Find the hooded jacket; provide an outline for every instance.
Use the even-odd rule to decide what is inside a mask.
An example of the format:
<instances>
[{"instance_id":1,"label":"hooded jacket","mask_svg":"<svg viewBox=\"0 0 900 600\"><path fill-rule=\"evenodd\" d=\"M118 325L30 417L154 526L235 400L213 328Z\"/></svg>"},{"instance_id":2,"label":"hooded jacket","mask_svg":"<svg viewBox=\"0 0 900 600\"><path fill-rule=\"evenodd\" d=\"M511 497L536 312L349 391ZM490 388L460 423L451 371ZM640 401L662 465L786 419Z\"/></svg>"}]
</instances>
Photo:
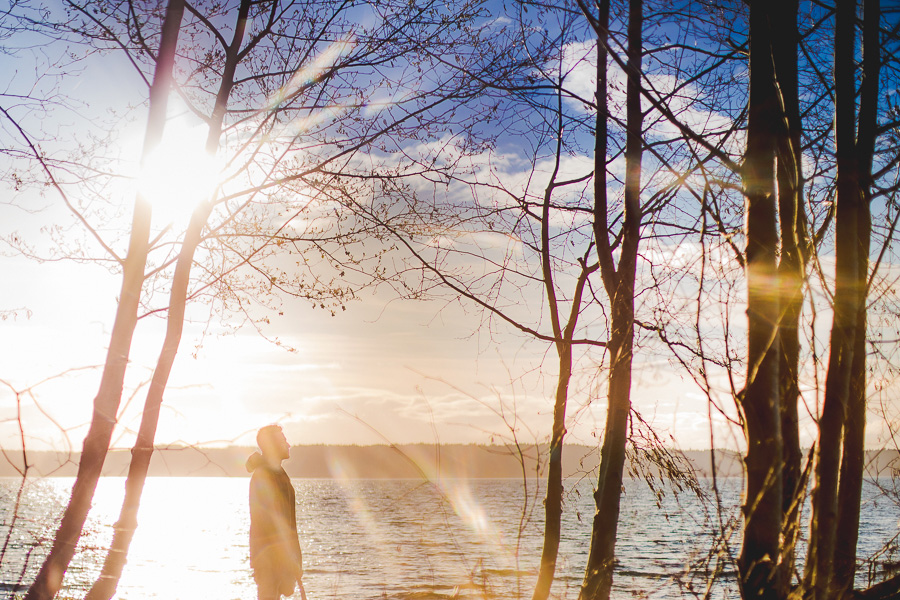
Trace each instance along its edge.
<instances>
[{"instance_id":1,"label":"hooded jacket","mask_svg":"<svg viewBox=\"0 0 900 600\"><path fill-rule=\"evenodd\" d=\"M295 572L292 566L300 564L302 558L296 524L296 502L294 489L287 474L280 465L272 466L258 451L248 458L246 468L251 474L249 498L250 504L250 562L255 571L266 570L288 578Z\"/></svg>"}]
</instances>

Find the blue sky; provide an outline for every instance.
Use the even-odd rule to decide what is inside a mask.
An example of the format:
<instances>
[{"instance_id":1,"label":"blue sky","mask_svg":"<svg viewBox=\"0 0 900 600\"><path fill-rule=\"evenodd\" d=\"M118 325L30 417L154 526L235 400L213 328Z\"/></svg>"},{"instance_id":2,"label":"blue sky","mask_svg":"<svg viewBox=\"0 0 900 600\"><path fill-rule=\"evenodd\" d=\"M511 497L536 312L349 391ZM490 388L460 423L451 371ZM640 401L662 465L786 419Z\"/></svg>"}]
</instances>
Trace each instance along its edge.
<instances>
[{"instance_id":1,"label":"blue sky","mask_svg":"<svg viewBox=\"0 0 900 600\"><path fill-rule=\"evenodd\" d=\"M200 302L190 307L185 334L168 389L157 438L160 443L216 444L251 443L257 427L276 421L282 423L292 443L497 442L508 439L511 426L524 442L543 441L549 436L557 360L551 345L522 335L445 291L435 290L428 300L403 300L388 284L364 289L335 316L305 300L272 297L269 309L251 308L245 317ZM0 447L15 448L20 444L19 414L29 448L78 448L91 414L91 401L97 388L118 294L119 276L105 263L72 260L37 262L18 255L8 246L0 258L6 284L0 291L2 349L0 355L0 419ZM56 62L65 49L52 45L19 49L0 58L4 104L41 140L43 149L59 157L82 146L92 148L94 134L111 136L101 155L87 152L95 164L115 165L122 177L70 189L88 215L102 220L106 237L122 249L138 167L145 89L131 66L115 55L98 55L65 69L67 77L34 79L35 65ZM706 395L647 334L636 362L632 401L642 416L684 448L708 448L712 429L717 446L740 447L740 433L709 407ZM0 235L17 233L44 256L60 246L94 255L97 249L74 221L53 189L26 185L16 191L6 177L0 207ZM597 444L605 413L602 351L593 350L579 357L569 405L569 441ZM539 193L551 166L543 154L531 179L530 143L506 134L494 153L477 152L466 158L473 174L489 173L515 193ZM163 319L148 316L138 327L115 445L128 447L138 421L140 404L165 331ZM202 146L203 127L173 100L162 172L169 172L177 190L198 179L189 148ZM684 239L647 246L643 255L663 272L669 267L691 273L699 263L699 247ZM733 319L731 335L740 343L745 325L739 281L727 306L710 299L701 316L711 344L726 312ZM693 320L690 283L677 283L659 295L644 293L638 301L645 316L673 298L673 320ZM567 48L568 85L585 95L591 90L593 65L590 44L578 42ZM548 332L542 292L530 284L507 297L513 312ZM519 257L523 239L502 242L481 232L453 238L451 230L441 239L447 243L480 242L491 257ZM10 98L28 91L40 97L58 81L69 101L45 114ZM588 150L574 148L562 166L567 176L582 176L592 165ZM602 340L605 324L601 309L593 308L583 318L588 334ZM725 372L712 370L720 405L734 415ZM686 106L685 118L719 127L725 117ZM162 199L186 203L169 189L159 193L157 230L169 220ZM420 194L435 189L453 199L468 189L420 184ZM452 135L422 141L423 153L445 147ZM6 124L2 142L16 148L23 140ZM479 281L479 265L453 264ZM884 429L876 420L869 429L873 446ZM812 440L811 418L805 419L804 444ZM149 301L157 307L166 295L161 287ZM6 175L21 165L4 156ZM654 82L662 88L675 82L662 76ZM572 105L571 113L590 118L583 108ZM721 273L734 267L722 254ZM164 246L154 259L158 264L168 252ZM826 310L819 315L818 328L828 321ZM563 288L573 273L562 269ZM660 125L659 138L675 133ZM33 390L20 396L18 409L14 391ZM26 37L24 47L43 41ZM650 267L641 274L649 287Z\"/></svg>"}]
</instances>

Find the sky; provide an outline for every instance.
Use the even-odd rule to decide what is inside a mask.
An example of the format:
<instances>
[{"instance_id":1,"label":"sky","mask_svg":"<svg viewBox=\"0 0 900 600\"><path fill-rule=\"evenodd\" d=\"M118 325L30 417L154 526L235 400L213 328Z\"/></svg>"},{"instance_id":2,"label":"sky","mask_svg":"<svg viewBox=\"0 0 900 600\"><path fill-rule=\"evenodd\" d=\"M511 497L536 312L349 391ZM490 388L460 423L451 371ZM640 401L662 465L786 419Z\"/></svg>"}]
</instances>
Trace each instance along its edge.
<instances>
[{"instance_id":1,"label":"sky","mask_svg":"<svg viewBox=\"0 0 900 600\"><path fill-rule=\"evenodd\" d=\"M218 321L200 306L191 312L165 397L157 438L159 444L223 445L252 444L256 428L278 421L293 444L448 443L502 443L511 439L511 427L522 442L545 441L549 433L557 363L555 352L548 344L517 335L502 325L485 326L483 312L469 304L443 299L403 300L386 286L364 292L334 316L303 301L288 299L261 329ZM19 413L28 449L78 449L89 422L115 312L121 277L103 265L70 261L35 261L7 251L0 261L7 285L0 288L1 330L5 343L0 347L0 446L20 447ZM691 382L658 356L636 362L634 403L644 416L687 448L708 447L710 436L706 400ZM137 327L114 447L128 447L139 422L141 404L164 334L165 322L158 316L148 316ZM597 445L604 418L603 371L588 359L582 363L571 386L569 441ZM4 233L13 231L38 245L46 241L48 223L66 222L65 211L52 190L16 192L7 188L18 206L1 206ZM45 207L34 214L17 207ZM81 240L78 228L64 234ZM18 414L15 391L20 393Z\"/></svg>"},{"instance_id":2,"label":"sky","mask_svg":"<svg viewBox=\"0 0 900 600\"><path fill-rule=\"evenodd\" d=\"M428 300L402 300L387 285L365 290L334 316L301 300L282 298L278 313L253 313L269 320L256 326L212 315L205 306L190 307L182 345L168 385L157 435L158 444L218 445L252 444L256 428L280 422L292 444L451 443L503 443L514 434L525 443L549 439L557 366L556 350L494 321L488 325L481 309L445 295ZM40 449L78 449L89 422L116 308L121 276L105 264L87 261L30 259L6 244L0 254L0 337L0 447ZM121 246L136 182L141 181L136 164L142 138L140 84L129 64L106 57L78 64L78 72L60 80L76 106L43 114L22 110L23 124L44 127L43 147L52 152L87 144L93 116L113 119L120 110L123 125L106 148L124 159L127 181L111 191L124 199L118 207L120 234L105 232ZM666 442L688 449L741 446L740 432L712 409L700 389L665 353L654 351L636 357L632 391L633 405ZM7 155L0 207L0 236L17 235L44 256L54 244L75 248L91 243L52 187L14 186L9 176L18 166ZM180 217L162 200L176 198L190 186L202 185L207 166L192 161L202 143L203 130L173 101L165 146L155 172L170 174L167 188L159 175L144 176L145 193L154 198L156 218L178 225ZM159 315L141 319L135 337L114 446L129 447L138 423L145 392L166 328ZM593 352L579 361L570 389L568 441L597 446L605 417L603 353ZM4 98L53 89L53 72L33 80L22 76L43 53L0 56L0 71L12 74L4 82ZM591 90L591 52L582 44L571 47L570 82L574 89ZM672 260L692 261L698 249L686 244L661 249ZM589 156L570 156L564 167L575 177L591 164ZM493 156L505 176L524 178L515 160ZM722 115L690 113L697 122L722 122ZM804 422L804 444L812 442L811 418ZM728 416L735 417L731 398L719 398ZM731 307L739 336L743 309ZM877 423L869 429L873 446L883 431ZM720 389L728 389L724 372L712 375ZM22 143L8 126L3 143ZM542 306L540 296L524 296L524 305Z\"/></svg>"},{"instance_id":3,"label":"sky","mask_svg":"<svg viewBox=\"0 0 900 600\"><path fill-rule=\"evenodd\" d=\"M551 348L515 336L479 331L480 314L457 304L396 300L385 294L367 295L333 317L302 302L284 305L285 316L273 321L266 333L284 343L280 347L247 326L235 332L217 323L189 324L168 386L157 438L160 444L251 444L256 428L272 422L281 423L293 444L444 443L503 443L511 434L497 412L515 407L522 441L543 440L549 429L556 360ZM106 351L120 280L95 265L54 262L39 264L24 259L7 257L1 260L7 284L0 293L0 306L26 308L0 322L4 343L0 349L1 379L19 392L33 386L33 395L21 396L23 423L29 448L78 448L91 414L91 402L99 382L100 370ZM645 365L642 385L636 387L635 403L658 423L667 423L690 448L708 445L705 401L695 389L664 364ZM132 362L123 403L137 387L137 393L123 413L113 445L127 447L137 426L144 382L149 378L165 329L162 319L147 318L138 327L132 353ZM596 430L602 426L604 402L596 397L588 408L589 388L596 388L599 371L588 366L573 389L570 441L597 444ZM13 394L7 389L0 392L3 447L19 446ZM37 405L54 418L55 424L37 410Z\"/></svg>"}]
</instances>

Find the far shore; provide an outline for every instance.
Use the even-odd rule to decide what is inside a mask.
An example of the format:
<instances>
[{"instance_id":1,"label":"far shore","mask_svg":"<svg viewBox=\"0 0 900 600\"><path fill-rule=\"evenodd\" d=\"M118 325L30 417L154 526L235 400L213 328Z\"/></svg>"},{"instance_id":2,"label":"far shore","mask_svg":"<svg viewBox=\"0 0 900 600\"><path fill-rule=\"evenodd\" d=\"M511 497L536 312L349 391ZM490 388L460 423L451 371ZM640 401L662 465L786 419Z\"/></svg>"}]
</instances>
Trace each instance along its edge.
<instances>
[{"instance_id":1,"label":"far shore","mask_svg":"<svg viewBox=\"0 0 900 600\"><path fill-rule=\"evenodd\" d=\"M547 447L523 446L521 458L514 448L496 445L454 444L410 444L394 446L301 445L292 447L291 457L284 465L288 475L297 478L354 479L518 478L541 478L545 476L534 457L540 454L542 466L546 463ZM151 463L149 476L216 476L245 477L250 475L244 466L247 457L256 449L248 447L171 447L157 448ZM62 453L50 451L28 451L29 477L73 477L77 472L79 453ZM569 444L563 451L563 476L567 478L591 477L596 471L600 455L599 448ZM680 466L692 468L697 477L710 477L713 473L710 450L670 451ZM868 451L868 475L887 476L900 469L900 456L896 450ZM740 477L742 473L741 455L731 450L716 450L716 477ZM127 476L131 451L115 449L109 452L102 472L103 476ZM6 450L0 454L0 477L21 477L23 458L21 450ZM626 475L636 476L648 472L657 477L667 468L642 458L638 460L631 459L626 467Z\"/></svg>"}]
</instances>

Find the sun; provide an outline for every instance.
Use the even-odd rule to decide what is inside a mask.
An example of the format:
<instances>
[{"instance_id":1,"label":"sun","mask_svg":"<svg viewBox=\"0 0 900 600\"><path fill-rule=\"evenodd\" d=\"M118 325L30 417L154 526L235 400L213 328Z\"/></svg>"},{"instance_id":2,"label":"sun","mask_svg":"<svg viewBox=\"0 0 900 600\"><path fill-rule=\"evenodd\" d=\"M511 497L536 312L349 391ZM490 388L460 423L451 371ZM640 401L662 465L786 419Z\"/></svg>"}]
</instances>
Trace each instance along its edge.
<instances>
[{"instance_id":1,"label":"sun","mask_svg":"<svg viewBox=\"0 0 900 600\"><path fill-rule=\"evenodd\" d=\"M183 116L168 120L160 145L146 157L139 178L140 193L152 204L154 222L163 225L186 225L194 208L209 197L219 182L221 170L214 157L209 155L204 149L208 128L203 123L192 123Z\"/></svg>"}]
</instances>

